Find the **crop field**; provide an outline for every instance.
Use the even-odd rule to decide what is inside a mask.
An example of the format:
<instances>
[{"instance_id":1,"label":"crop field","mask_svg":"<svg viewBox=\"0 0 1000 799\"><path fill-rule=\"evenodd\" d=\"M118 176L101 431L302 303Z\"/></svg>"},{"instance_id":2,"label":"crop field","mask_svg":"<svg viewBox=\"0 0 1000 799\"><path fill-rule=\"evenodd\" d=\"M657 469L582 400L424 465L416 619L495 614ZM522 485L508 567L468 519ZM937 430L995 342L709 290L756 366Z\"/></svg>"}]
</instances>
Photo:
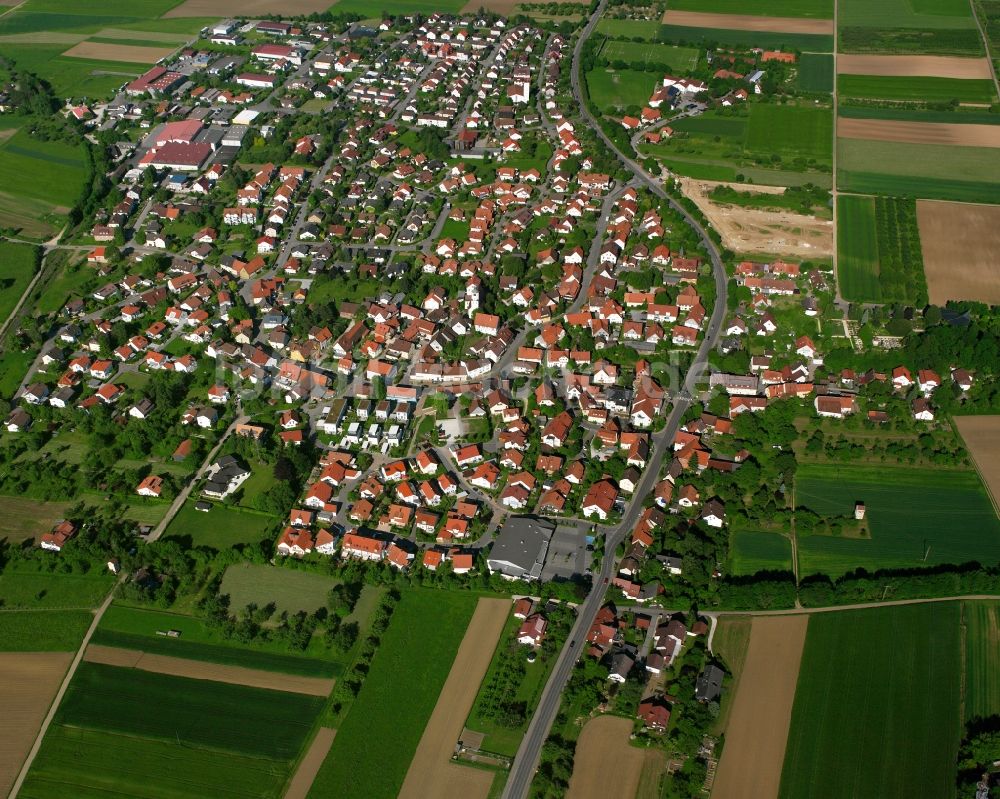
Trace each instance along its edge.
<instances>
[{"instance_id":1,"label":"crop field","mask_svg":"<svg viewBox=\"0 0 1000 799\"><path fill-rule=\"evenodd\" d=\"M322 11L329 7L332 13L356 13L369 18L373 17L377 18L383 13L394 15L407 15L417 13L428 15L436 12L456 14L467 4L465 0L385 0L383 6L373 7L369 0L338 0L331 6L322 0L293 0L298 5L306 4L318 7L310 10ZM217 4L219 0L200 0L211 6ZM193 0L187 0L188 4Z\"/></svg>"},{"instance_id":2,"label":"crop field","mask_svg":"<svg viewBox=\"0 0 1000 799\"><path fill-rule=\"evenodd\" d=\"M586 722L578 738L573 771L566 795L568 799L599 799L610 796L635 797L643 767L645 750L630 745L629 740L632 730L632 720L611 715L601 715ZM613 769L607 766L613 762Z\"/></svg>"},{"instance_id":3,"label":"crop field","mask_svg":"<svg viewBox=\"0 0 1000 799\"><path fill-rule=\"evenodd\" d=\"M695 69L701 52L694 48L683 47L653 42L645 44L629 42L606 40L600 52L601 56L611 61L620 61L645 64L665 64L675 71L687 71Z\"/></svg>"},{"instance_id":4,"label":"crop field","mask_svg":"<svg viewBox=\"0 0 1000 799\"><path fill-rule=\"evenodd\" d=\"M79 666L55 717L55 722L63 726L78 727L158 740L178 742L278 760L292 758L298 754L323 701L309 696L159 674L133 669L84 662Z\"/></svg>"},{"instance_id":5,"label":"crop field","mask_svg":"<svg viewBox=\"0 0 1000 799\"><path fill-rule=\"evenodd\" d=\"M875 221L875 198L840 194L837 199L838 207L837 277L841 295L851 301L878 301L881 296L879 285L879 268Z\"/></svg>"},{"instance_id":6,"label":"crop field","mask_svg":"<svg viewBox=\"0 0 1000 799\"><path fill-rule=\"evenodd\" d=\"M731 14L669 8L661 19L665 25L672 25L710 29L709 35L714 35L714 30L743 30L755 32L772 33L777 32L795 35L824 35L833 34L833 19L819 19L803 17L790 17L760 16L754 13L746 13L747 9L745 5L739 9L742 13Z\"/></svg>"},{"instance_id":7,"label":"crop field","mask_svg":"<svg viewBox=\"0 0 1000 799\"><path fill-rule=\"evenodd\" d=\"M984 52L982 41L977 30L964 28L942 29L925 28L917 29L854 27L845 27L841 24L838 41L841 52L848 53L893 54L925 54L964 57L979 56Z\"/></svg>"},{"instance_id":8,"label":"crop field","mask_svg":"<svg viewBox=\"0 0 1000 799\"><path fill-rule=\"evenodd\" d=\"M4 45L4 51L16 60L18 65L43 77L51 84L59 97L87 97L92 98L106 96L140 74L144 68L142 64L67 57L63 56L66 45L33 45L17 43Z\"/></svg>"},{"instance_id":9,"label":"crop field","mask_svg":"<svg viewBox=\"0 0 1000 799\"><path fill-rule=\"evenodd\" d=\"M859 567L869 569L919 567L976 560L988 565L1000 562L1000 522L976 472L881 466L873 467L802 464L796 474L796 502L824 515L839 516L851 515L855 501L865 501L871 538L851 538L822 535L798 536L799 571L804 575L820 572L835 576Z\"/></svg>"},{"instance_id":10,"label":"crop field","mask_svg":"<svg viewBox=\"0 0 1000 799\"><path fill-rule=\"evenodd\" d=\"M818 53L803 53L799 59L797 86L801 91L823 93L829 93L833 91L834 67L832 54Z\"/></svg>"},{"instance_id":11,"label":"crop field","mask_svg":"<svg viewBox=\"0 0 1000 799\"><path fill-rule=\"evenodd\" d=\"M0 324L7 319L30 282L36 271L35 247L0 240Z\"/></svg>"},{"instance_id":12,"label":"crop field","mask_svg":"<svg viewBox=\"0 0 1000 799\"><path fill-rule=\"evenodd\" d=\"M94 644L142 650L146 652L208 662L307 676L338 676L343 666L327 654L317 642L304 653L291 653L282 644L270 643L247 646L228 638L196 617L173 613L123 606L115 603L105 614L92 639ZM156 634L176 629L181 635L176 638Z\"/></svg>"},{"instance_id":13,"label":"crop field","mask_svg":"<svg viewBox=\"0 0 1000 799\"><path fill-rule=\"evenodd\" d=\"M958 416L954 418L954 423L963 439L995 504L1000 500L1000 445L1000 415L978 415L976 416ZM971 236L979 232L976 228L966 229L962 226L963 234ZM997 220L1000 223L1000 209L995 209Z\"/></svg>"},{"instance_id":14,"label":"crop field","mask_svg":"<svg viewBox=\"0 0 1000 799\"><path fill-rule=\"evenodd\" d=\"M0 145L0 183L5 193L18 197L24 197L67 209L75 203L80 194L85 176L82 147L55 141L43 141L32 138L26 131L19 131Z\"/></svg>"},{"instance_id":15,"label":"crop field","mask_svg":"<svg viewBox=\"0 0 1000 799\"><path fill-rule=\"evenodd\" d=\"M828 34L793 33L774 31L761 31L743 27L727 28L674 23L661 25L659 37L662 41L692 45L703 45L712 43L724 46L758 47L763 48L828 53L833 51L833 36Z\"/></svg>"},{"instance_id":16,"label":"crop field","mask_svg":"<svg viewBox=\"0 0 1000 799\"><path fill-rule=\"evenodd\" d=\"M731 702L726 733L726 745L720 761L713 794L730 799L752 799L776 796L781 774L803 648L810 622L806 614L770 617L755 617L752 622L748 646L739 673L738 689Z\"/></svg>"},{"instance_id":17,"label":"crop field","mask_svg":"<svg viewBox=\"0 0 1000 799\"><path fill-rule=\"evenodd\" d=\"M887 142L868 140L842 139L838 141L838 188L844 191L863 194L880 194L973 202L1000 202L1000 159L993 148Z\"/></svg>"},{"instance_id":18,"label":"crop field","mask_svg":"<svg viewBox=\"0 0 1000 799\"><path fill-rule=\"evenodd\" d=\"M779 796L790 799L806 796L861 799L894 796L954 797L955 762L960 733L960 696L961 662L958 603L938 603L867 610L816 614L811 617L801 665Z\"/></svg>"},{"instance_id":19,"label":"crop field","mask_svg":"<svg viewBox=\"0 0 1000 799\"><path fill-rule=\"evenodd\" d=\"M70 611L0 611L0 652L68 652L77 650L94 616L86 610Z\"/></svg>"},{"instance_id":20,"label":"crop field","mask_svg":"<svg viewBox=\"0 0 1000 799\"><path fill-rule=\"evenodd\" d=\"M732 570L735 575L745 575L763 571L781 570L792 571L792 559L791 544L788 538L779 533L753 530L741 530L733 533L731 544Z\"/></svg>"},{"instance_id":21,"label":"crop field","mask_svg":"<svg viewBox=\"0 0 1000 799\"><path fill-rule=\"evenodd\" d=\"M875 202L875 218L879 265L879 292L883 301L895 301L925 305L927 293L915 201L909 198L876 197Z\"/></svg>"},{"instance_id":22,"label":"crop field","mask_svg":"<svg viewBox=\"0 0 1000 799\"><path fill-rule=\"evenodd\" d=\"M964 721L1000 714L1000 682L996 678L1000 665L1000 605L996 602L968 601L962 603L962 620L963 624L965 673L963 702L964 712Z\"/></svg>"},{"instance_id":23,"label":"crop field","mask_svg":"<svg viewBox=\"0 0 1000 799\"><path fill-rule=\"evenodd\" d=\"M973 110L964 108L959 110L934 110L918 107L885 107L840 103L838 110L838 119L875 119L895 121L915 121L933 123L965 123L981 125L1000 125L1000 116L985 110Z\"/></svg>"},{"instance_id":24,"label":"crop field","mask_svg":"<svg viewBox=\"0 0 1000 799\"><path fill-rule=\"evenodd\" d=\"M448 674L475 608L476 598L469 594L424 590L406 590L398 604L358 696L338 730L336 739L310 791L310 796L349 799L397 795Z\"/></svg>"},{"instance_id":25,"label":"crop field","mask_svg":"<svg viewBox=\"0 0 1000 799\"><path fill-rule=\"evenodd\" d=\"M594 104L604 113L611 113L616 109L624 109L630 106L644 106L654 91L660 79L656 73L625 69L621 70L597 68L586 73L587 90Z\"/></svg>"},{"instance_id":26,"label":"crop field","mask_svg":"<svg viewBox=\"0 0 1000 799\"><path fill-rule=\"evenodd\" d=\"M995 255L1000 247L1000 207L996 206L921 200L917 202L917 212L930 302L943 306L950 300L972 300L992 304L1000 304L1000 273L995 267ZM965 429L976 421L997 417L965 417L958 420L959 426L986 482L995 498L1000 498L1000 474L997 469L997 449L990 451L978 437L965 435Z\"/></svg>"},{"instance_id":27,"label":"crop field","mask_svg":"<svg viewBox=\"0 0 1000 799\"><path fill-rule=\"evenodd\" d=\"M975 24L969 4L961 0L881 0L877 3L871 3L864 0L839 0L838 15L840 25L879 28L927 28L934 29L973 28Z\"/></svg>"},{"instance_id":28,"label":"crop field","mask_svg":"<svg viewBox=\"0 0 1000 799\"><path fill-rule=\"evenodd\" d=\"M0 726L0 795L7 795L36 737L42 722L72 660L72 655L67 652L0 652L0 705L3 709L3 722Z\"/></svg>"},{"instance_id":29,"label":"crop field","mask_svg":"<svg viewBox=\"0 0 1000 799\"><path fill-rule=\"evenodd\" d=\"M761 154L779 154L784 161L797 158L813 159L825 163L830 163L832 158L832 109L806 106L753 105L747 130L746 145L748 151Z\"/></svg>"},{"instance_id":30,"label":"crop field","mask_svg":"<svg viewBox=\"0 0 1000 799\"><path fill-rule=\"evenodd\" d=\"M748 4L742 0L670 0L670 9L730 14L750 14L769 17L793 17L827 19L833 19L833 0L764 0L760 3Z\"/></svg>"},{"instance_id":31,"label":"crop field","mask_svg":"<svg viewBox=\"0 0 1000 799\"><path fill-rule=\"evenodd\" d=\"M596 33L609 37L618 37L630 39L638 37L652 41L656 39L659 34L659 26L658 22L642 20L622 19L615 19L602 17L596 27Z\"/></svg>"},{"instance_id":32,"label":"crop field","mask_svg":"<svg viewBox=\"0 0 1000 799\"><path fill-rule=\"evenodd\" d=\"M82 574L66 574L35 571L29 566L8 565L0 577L0 606L11 608L28 608L87 609L96 607L110 590L114 583L114 577L107 572Z\"/></svg>"},{"instance_id":33,"label":"crop field","mask_svg":"<svg viewBox=\"0 0 1000 799\"><path fill-rule=\"evenodd\" d=\"M952 100L967 103L989 103L994 101L996 95L991 79L965 79L941 77L871 76L870 75L840 74L837 78L838 96L852 98L931 102L948 102Z\"/></svg>"},{"instance_id":34,"label":"crop field","mask_svg":"<svg viewBox=\"0 0 1000 799\"><path fill-rule=\"evenodd\" d=\"M194 501L188 501L181 509L168 526L165 535L169 538L190 538L192 546L204 546L220 550L224 550L240 544L255 544L266 538L268 530L274 525L274 519L270 516L252 511L239 509L220 503L215 503L209 512L195 511Z\"/></svg>"}]
</instances>

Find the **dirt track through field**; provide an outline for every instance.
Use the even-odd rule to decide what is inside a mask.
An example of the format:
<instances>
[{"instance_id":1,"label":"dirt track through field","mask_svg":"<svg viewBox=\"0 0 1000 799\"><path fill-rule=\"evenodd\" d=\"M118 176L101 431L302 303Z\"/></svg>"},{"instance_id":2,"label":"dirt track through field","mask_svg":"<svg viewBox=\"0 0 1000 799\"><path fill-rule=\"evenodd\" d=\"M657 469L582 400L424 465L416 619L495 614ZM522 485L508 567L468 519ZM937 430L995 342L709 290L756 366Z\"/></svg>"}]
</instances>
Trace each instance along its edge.
<instances>
[{"instance_id":1,"label":"dirt track through field","mask_svg":"<svg viewBox=\"0 0 1000 799\"><path fill-rule=\"evenodd\" d=\"M800 34L833 35L834 25L832 20L775 17L668 10L662 18L661 23L688 27L715 28L733 30L766 31Z\"/></svg>"},{"instance_id":2,"label":"dirt track through field","mask_svg":"<svg viewBox=\"0 0 1000 799\"><path fill-rule=\"evenodd\" d=\"M300 763L293 777L283 799L306 799L315 778L333 743L337 730L323 727L318 731L306 754Z\"/></svg>"},{"instance_id":3,"label":"dirt track through field","mask_svg":"<svg viewBox=\"0 0 1000 799\"><path fill-rule=\"evenodd\" d=\"M0 771L0 796L7 796L24 761L29 752L45 716L73 657L73 653L43 652L39 653L5 652L0 654Z\"/></svg>"},{"instance_id":4,"label":"dirt track through field","mask_svg":"<svg viewBox=\"0 0 1000 799\"><path fill-rule=\"evenodd\" d=\"M911 77L922 76L967 79L992 79L989 63L985 58L970 58L922 55L853 55L837 54L836 65L838 74Z\"/></svg>"},{"instance_id":5,"label":"dirt track through field","mask_svg":"<svg viewBox=\"0 0 1000 799\"><path fill-rule=\"evenodd\" d=\"M583 728L577 743L574 765L566 799L604 799L608 797L635 797L642 771L646 750L630 746L629 739L633 729L633 722L629 719L607 715L603 715L588 721Z\"/></svg>"},{"instance_id":6,"label":"dirt track through field","mask_svg":"<svg viewBox=\"0 0 1000 799\"><path fill-rule=\"evenodd\" d=\"M399 795L400 799L449 799L456 796L465 799L487 799L493 780L493 772L452 763L450 758L491 660L499 638L512 607L507 599L480 598L435 707L422 736Z\"/></svg>"},{"instance_id":7,"label":"dirt track through field","mask_svg":"<svg viewBox=\"0 0 1000 799\"><path fill-rule=\"evenodd\" d=\"M808 615L777 617L754 617L750 642L725 735L726 741L713 789L712 799L776 799L779 790L786 746L801 657L808 625Z\"/></svg>"},{"instance_id":8,"label":"dirt track through field","mask_svg":"<svg viewBox=\"0 0 1000 799\"><path fill-rule=\"evenodd\" d=\"M1000 507L1000 415L990 415L986 416L957 416L953 418L958 430L971 454L980 473L989 490L995 505Z\"/></svg>"},{"instance_id":9,"label":"dirt track through field","mask_svg":"<svg viewBox=\"0 0 1000 799\"><path fill-rule=\"evenodd\" d=\"M973 300L990 304L1000 304L1000 269L996 255L1000 250L1000 206L967 204L925 200L917 200L917 216L929 299L932 304L943 306L950 300Z\"/></svg>"},{"instance_id":10,"label":"dirt track through field","mask_svg":"<svg viewBox=\"0 0 1000 799\"><path fill-rule=\"evenodd\" d=\"M163 14L162 18L189 17L231 17L252 18L258 15L269 14L279 14L285 17L302 16L314 13L320 13L330 9L333 13L337 13L336 6L331 7L331 0L187 0ZM378 5L372 4L372 16L377 17L382 16Z\"/></svg>"},{"instance_id":11,"label":"dirt track through field","mask_svg":"<svg viewBox=\"0 0 1000 799\"><path fill-rule=\"evenodd\" d=\"M945 144L963 146L988 147L1000 147L1000 126L983 124L932 123L911 121L863 119L846 118L842 117L837 122L838 136L848 138L921 144Z\"/></svg>"},{"instance_id":12,"label":"dirt track through field","mask_svg":"<svg viewBox=\"0 0 1000 799\"><path fill-rule=\"evenodd\" d=\"M694 201L720 234L725 247L739 253L761 253L802 258L831 256L833 251L833 222L787 211L770 211L716 203L708 195L714 187L720 185L732 187L739 191L767 194L782 194L785 188L679 178L683 193Z\"/></svg>"},{"instance_id":13,"label":"dirt track through field","mask_svg":"<svg viewBox=\"0 0 1000 799\"><path fill-rule=\"evenodd\" d=\"M328 696L334 684L332 679L285 674L256 669L219 664L148 653L136 650L91 644L87 649L83 659L90 662L143 670L176 676L215 681L324 697Z\"/></svg>"},{"instance_id":14,"label":"dirt track through field","mask_svg":"<svg viewBox=\"0 0 1000 799\"><path fill-rule=\"evenodd\" d=\"M151 64L173 53L177 47L163 46L142 46L100 43L88 41L82 41L61 54L66 57L71 57L132 63Z\"/></svg>"}]
</instances>

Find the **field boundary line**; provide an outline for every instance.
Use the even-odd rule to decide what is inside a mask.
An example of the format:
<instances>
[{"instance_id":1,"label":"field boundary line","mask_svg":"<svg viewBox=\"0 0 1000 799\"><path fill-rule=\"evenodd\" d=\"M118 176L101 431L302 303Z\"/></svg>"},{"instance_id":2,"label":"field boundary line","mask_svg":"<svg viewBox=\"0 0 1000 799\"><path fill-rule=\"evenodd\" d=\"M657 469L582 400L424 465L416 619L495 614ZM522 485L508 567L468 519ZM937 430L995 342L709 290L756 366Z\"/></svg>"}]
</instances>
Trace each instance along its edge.
<instances>
[{"instance_id":1,"label":"field boundary line","mask_svg":"<svg viewBox=\"0 0 1000 799\"><path fill-rule=\"evenodd\" d=\"M990 42L981 23L976 9L975 0L969 0L970 9L978 31L984 45L987 61L997 97L1000 98L1000 85L990 48Z\"/></svg>"}]
</instances>

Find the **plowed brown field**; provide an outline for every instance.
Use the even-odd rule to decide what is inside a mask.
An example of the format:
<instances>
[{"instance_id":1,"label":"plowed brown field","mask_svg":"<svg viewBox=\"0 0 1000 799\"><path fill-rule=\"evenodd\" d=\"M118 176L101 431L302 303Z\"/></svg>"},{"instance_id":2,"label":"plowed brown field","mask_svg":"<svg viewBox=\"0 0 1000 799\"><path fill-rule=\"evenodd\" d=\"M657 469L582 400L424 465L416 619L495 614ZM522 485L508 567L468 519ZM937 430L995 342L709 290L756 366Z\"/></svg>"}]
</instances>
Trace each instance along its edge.
<instances>
[{"instance_id":1,"label":"plowed brown field","mask_svg":"<svg viewBox=\"0 0 1000 799\"><path fill-rule=\"evenodd\" d=\"M980 205L923 200L917 200L917 213L926 280L930 303L943 306L949 300L973 300L989 304L1000 304L1000 266L996 257L1000 249L1000 206Z\"/></svg>"},{"instance_id":2,"label":"plowed brown field","mask_svg":"<svg viewBox=\"0 0 1000 799\"><path fill-rule=\"evenodd\" d=\"M629 740L633 727L632 720L615 716L603 715L588 721L584 727L578 740L574 761L574 767L566 799L606 799L610 797L635 797L645 759L646 750L629 745Z\"/></svg>"},{"instance_id":3,"label":"plowed brown field","mask_svg":"<svg viewBox=\"0 0 1000 799\"><path fill-rule=\"evenodd\" d=\"M145 64L151 64L172 53L178 48L170 46L141 46L83 41L65 51L62 56Z\"/></svg>"},{"instance_id":4,"label":"plowed brown field","mask_svg":"<svg viewBox=\"0 0 1000 799\"><path fill-rule=\"evenodd\" d=\"M838 136L846 138L921 144L942 144L983 147L1000 147L1000 126L980 124L930 123L924 122L843 118L839 118L837 124Z\"/></svg>"},{"instance_id":5,"label":"plowed brown field","mask_svg":"<svg viewBox=\"0 0 1000 799\"><path fill-rule=\"evenodd\" d=\"M769 31L789 33L827 35L834 34L833 20L771 17L672 10L667 10L662 19L662 23L690 27L717 28L731 30Z\"/></svg>"},{"instance_id":6,"label":"plowed brown field","mask_svg":"<svg viewBox=\"0 0 1000 799\"><path fill-rule=\"evenodd\" d=\"M968 79L991 79L992 75L988 61L984 58L970 58L922 55L853 55L839 54L836 60L838 74L874 75L879 76L923 76Z\"/></svg>"},{"instance_id":7,"label":"plowed brown field","mask_svg":"<svg viewBox=\"0 0 1000 799\"><path fill-rule=\"evenodd\" d=\"M958 430L965 442L985 483L996 505L1000 505L1000 415L990 415L988 416L959 416L953 417Z\"/></svg>"}]
</instances>

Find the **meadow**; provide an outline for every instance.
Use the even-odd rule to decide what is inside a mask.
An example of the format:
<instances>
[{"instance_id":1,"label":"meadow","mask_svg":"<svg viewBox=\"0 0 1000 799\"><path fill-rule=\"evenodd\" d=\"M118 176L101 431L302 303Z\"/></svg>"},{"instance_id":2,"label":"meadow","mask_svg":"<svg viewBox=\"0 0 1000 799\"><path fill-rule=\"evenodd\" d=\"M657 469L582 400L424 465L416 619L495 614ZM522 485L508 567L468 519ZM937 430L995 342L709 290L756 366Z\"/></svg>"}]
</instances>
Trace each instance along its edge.
<instances>
[{"instance_id":1,"label":"meadow","mask_svg":"<svg viewBox=\"0 0 1000 799\"><path fill-rule=\"evenodd\" d=\"M377 6L373 6L370 0L338 0L330 7L331 13L355 13L367 18L380 18L382 14L399 15L408 15L417 13L428 15L435 13L456 14L466 5L466 0L386 0Z\"/></svg>"},{"instance_id":2,"label":"meadow","mask_svg":"<svg viewBox=\"0 0 1000 799\"><path fill-rule=\"evenodd\" d=\"M40 611L22 611L0 612L0 651L9 652L63 652L76 651L93 619L93 615L86 610L70 611Z\"/></svg>"},{"instance_id":3,"label":"meadow","mask_svg":"<svg viewBox=\"0 0 1000 799\"><path fill-rule=\"evenodd\" d=\"M243 544L256 544L268 537L268 532L274 524L274 519L267 515L218 503L214 504L209 512L195 511L195 501L188 501L169 524L164 534L169 538L190 538L192 546L202 546L222 550Z\"/></svg>"},{"instance_id":4,"label":"meadow","mask_svg":"<svg viewBox=\"0 0 1000 799\"><path fill-rule=\"evenodd\" d=\"M411 589L404 591L372 662L360 692L338 729L336 738L312 786L309 797L336 796L340 799L366 799L372 796L397 796L424 729L433 710L476 605L477 597L461 593Z\"/></svg>"},{"instance_id":5,"label":"meadow","mask_svg":"<svg viewBox=\"0 0 1000 799\"><path fill-rule=\"evenodd\" d=\"M923 28L934 29L975 28L969 4L963 0L881 0L877 4L865 0L839 0L838 21L843 26L882 28Z\"/></svg>"},{"instance_id":6,"label":"meadow","mask_svg":"<svg viewBox=\"0 0 1000 799\"><path fill-rule=\"evenodd\" d=\"M811 615L798 681L779 794L784 799L812 796L827 799L877 799L890 796L953 796L959 728L961 658L958 603L939 603L855 611Z\"/></svg>"},{"instance_id":7,"label":"meadow","mask_svg":"<svg viewBox=\"0 0 1000 799\"><path fill-rule=\"evenodd\" d=\"M87 662L79 666L54 719L58 724L215 749L278 760L293 758L298 754L323 703L322 699L301 694L268 690L212 681L198 680Z\"/></svg>"},{"instance_id":8,"label":"meadow","mask_svg":"<svg viewBox=\"0 0 1000 799\"><path fill-rule=\"evenodd\" d=\"M965 674L963 704L965 721L1000 714L1000 682L996 679L1000 670L1000 605L996 602L968 601L962 603L962 614L965 656Z\"/></svg>"},{"instance_id":9,"label":"meadow","mask_svg":"<svg viewBox=\"0 0 1000 799\"><path fill-rule=\"evenodd\" d=\"M37 262L35 247L6 241L0 241L0 324L8 318L36 272Z\"/></svg>"},{"instance_id":10,"label":"meadow","mask_svg":"<svg viewBox=\"0 0 1000 799\"><path fill-rule=\"evenodd\" d=\"M802 106L754 104L751 111L746 139L747 151L762 155L779 154L783 161L798 158L814 159L827 164L832 161L832 109L812 106Z\"/></svg>"},{"instance_id":11,"label":"meadow","mask_svg":"<svg viewBox=\"0 0 1000 799\"><path fill-rule=\"evenodd\" d=\"M923 198L978 202L1000 202L1000 159L993 148L874 141L870 140L840 139L838 143L838 188L844 191L865 194L882 194Z\"/></svg>"},{"instance_id":12,"label":"meadow","mask_svg":"<svg viewBox=\"0 0 1000 799\"><path fill-rule=\"evenodd\" d=\"M632 39L636 37L652 41L656 39L659 34L659 26L656 22L644 20L622 19L615 19L602 17L597 24L596 33L607 37Z\"/></svg>"},{"instance_id":13,"label":"meadow","mask_svg":"<svg viewBox=\"0 0 1000 799\"><path fill-rule=\"evenodd\" d=\"M832 54L818 53L803 53L799 59L797 82L798 89L805 92L828 93L833 91L834 67Z\"/></svg>"},{"instance_id":14,"label":"meadow","mask_svg":"<svg viewBox=\"0 0 1000 799\"><path fill-rule=\"evenodd\" d=\"M737 576L752 574L762 571L792 571L792 558L791 543L788 538L777 532L753 530L741 530L732 533L730 548L732 573Z\"/></svg>"},{"instance_id":15,"label":"meadow","mask_svg":"<svg viewBox=\"0 0 1000 799\"><path fill-rule=\"evenodd\" d=\"M828 53L833 51L833 37L828 35L752 31L694 27L675 25L662 25L660 29L659 38L663 41L685 45L704 45L712 43L724 46L750 47ZM741 13L747 13L745 6Z\"/></svg>"},{"instance_id":16,"label":"meadow","mask_svg":"<svg viewBox=\"0 0 1000 799\"><path fill-rule=\"evenodd\" d=\"M840 194L837 198L838 207L837 246L837 277L841 295L847 300L855 302L880 302L878 249L876 235L874 198Z\"/></svg>"},{"instance_id":17,"label":"meadow","mask_svg":"<svg viewBox=\"0 0 1000 799\"><path fill-rule=\"evenodd\" d=\"M600 56L610 61L622 61L634 64L665 64L675 71L689 71L696 68L701 52L695 48L683 47L653 42L645 44L632 42L606 40L600 52Z\"/></svg>"},{"instance_id":18,"label":"meadow","mask_svg":"<svg viewBox=\"0 0 1000 799\"><path fill-rule=\"evenodd\" d=\"M661 78L656 73L625 69L621 70L597 68L587 72L585 76L587 91L592 101L601 112L608 113L634 106L642 107L646 104Z\"/></svg>"},{"instance_id":19,"label":"meadow","mask_svg":"<svg viewBox=\"0 0 1000 799\"><path fill-rule=\"evenodd\" d=\"M965 103L992 103L997 97L992 81L984 79L965 79L942 77L871 76L865 75L842 74L837 77L838 96L853 98L932 102L948 102L955 100ZM961 116L949 120L959 122L963 120Z\"/></svg>"},{"instance_id":20,"label":"meadow","mask_svg":"<svg viewBox=\"0 0 1000 799\"><path fill-rule=\"evenodd\" d=\"M96 644L141 650L152 653L230 665L309 676L327 677L339 675L343 668L342 663L327 652L318 637L305 652L291 652L280 642L265 642L248 645L224 636L220 631L195 616L126 606L115 603L106 612L92 640ZM180 632L179 638L158 635L157 631L176 630Z\"/></svg>"},{"instance_id":21,"label":"meadow","mask_svg":"<svg viewBox=\"0 0 1000 799\"><path fill-rule=\"evenodd\" d=\"M242 563L228 567L223 578L221 592L229 595L232 609L242 608L251 603L261 606L269 602L275 602L279 612L286 611L293 613L303 610L311 613L320 607L325 607L329 591L341 581L334 578L309 572L258 564Z\"/></svg>"},{"instance_id":22,"label":"meadow","mask_svg":"<svg viewBox=\"0 0 1000 799\"><path fill-rule=\"evenodd\" d=\"M66 574L38 571L30 564L8 564L0 577L0 607L15 608L89 609L97 606L113 586L114 578L107 571L84 574Z\"/></svg>"},{"instance_id":23,"label":"meadow","mask_svg":"<svg viewBox=\"0 0 1000 799\"><path fill-rule=\"evenodd\" d=\"M799 535L798 542L800 573L804 575L821 572L835 577L859 567L867 569L919 567L977 561L987 564L1000 563L1000 522L975 471L954 471L888 466L858 466L802 464L796 474L795 503L827 516L850 516L856 501L865 501L871 538L855 538L820 535Z\"/></svg>"},{"instance_id":24,"label":"meadow","mask_svg":"<svg viewBox=\"0 0 1000 799\"><path fill-rule=\"evenodd\" d=\"M935 123L1000 124L1000 115L994 114L984 109L974 110L965 108L953 110L935 110L918 107L884 107L860 104L856 105L841 103L838 109L838 118L867 119L874 119L892 121L913 121Z\"/></svg>"},{"instance_id":25,"label":"meadow","mask_svg":"<svg viewBox=\"0 0 1000 799\"><path fill-rule=\"evenodd\" d=\"M976 28L905 28L846 27L841 23L838 40L840 53L889 54L916 54L954 56L959 57L983 55L983 44Z\"/></svg>"},{"instance_id":26,"label":"meadow","mask_svg":"<svg viewBox=\"0 0 1000 799\"><path fill-rule=\"evenodd\" d=\"M669 9L702 12L776 17L833 19L833 0L763 0L763 2L748 4L742 0L670 0Z\"/></svg>"},{"instance_id":27,"label":"meadow","mask_svg":"<svg viewBox=\"0 0 1000 799\"><path fill-rule=\"evenodd\" d=\"M82 146L65 144L59 141L44 141L32 138L27 131L20 130L0 145L0 185L7 194L42 201L53 206L71 207L79 197L86 174Z\"/></svg>"}]
</instances>

